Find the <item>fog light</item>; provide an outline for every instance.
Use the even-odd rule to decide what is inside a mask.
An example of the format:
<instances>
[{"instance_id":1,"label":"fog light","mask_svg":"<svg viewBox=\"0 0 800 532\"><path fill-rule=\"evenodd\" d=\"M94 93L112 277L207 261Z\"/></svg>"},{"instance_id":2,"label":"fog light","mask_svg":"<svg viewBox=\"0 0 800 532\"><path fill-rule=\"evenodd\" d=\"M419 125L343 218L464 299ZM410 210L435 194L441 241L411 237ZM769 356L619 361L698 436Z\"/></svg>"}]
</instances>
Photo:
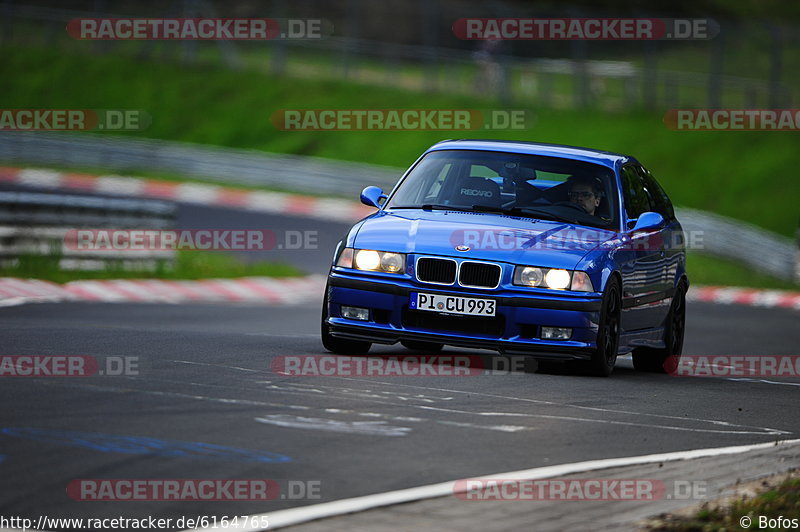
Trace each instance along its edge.
<instances>
[{"instance_id":1,"label":"fog light","mask_svg":"<svg viewBox=\"0 0 800 532\"><path fill-rule=\"evenodd\" d=\"M346 306L341 306L341 313L342 317L349 319L364 321L369 321L369 310L365 308L354 307Z\"/></svg>"},{"instance_id":2,"label":"fog light","mask_svg":"<svg viewBox=\"0 0 800 532\"><path fill-rule=\"evenodd\" d=\"M560 340L566 340L570 338L572 333L572 328L555 327L541 327L541 339Z\"/></svg>"}]
</instances>

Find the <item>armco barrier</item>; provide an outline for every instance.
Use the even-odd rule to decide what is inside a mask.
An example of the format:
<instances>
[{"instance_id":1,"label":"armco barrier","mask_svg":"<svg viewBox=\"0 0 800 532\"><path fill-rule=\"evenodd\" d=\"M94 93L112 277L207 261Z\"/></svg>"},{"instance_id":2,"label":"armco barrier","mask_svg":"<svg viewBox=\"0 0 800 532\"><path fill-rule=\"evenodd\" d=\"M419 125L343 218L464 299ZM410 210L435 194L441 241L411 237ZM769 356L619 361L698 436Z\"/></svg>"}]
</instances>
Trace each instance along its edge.
<instances>
[{"instance_id":1,"label":"armco barrier","mask_svg":"<svg viewBox=\"0 0 800 532\"><path fill-rule=\"evenodd\" d=\"M13 263L25 256L49 256L59 260L59 267L63 269L78 269L91 270L102 269L112 261L116 267L128 268L153 269L160 265L170 267L174 262L175 250L118 250L89 251L73 249L65 245L65 236L69 230L81 228L100 229L104 228L169 229L175 226L176 205L161 201L134 199L120 199L70 195L10 192L0 192L0 264L5 265Z\"/></svg>"},{"instance_id":2,"label":"armco barrier","mask_svg":"<svg viewBox=\"0 0 800 532\"><path fill-rule=\"evenodd\" d=\"M685 208L678 208L676 214L686 233L697 232L703 237L696 242L700 251L744 263L751 268L787 280L795 279L795 271L799 258L795 244L791 238L782 236L741 221L703 211ZM800 281L800 276L795 280Z\"/></svg>"},{"instance_id":3,"label":"armco barrier","mask_svg":"<svg viewBox=\"0 0 800 532\"><path fill-rule=\"evenodd\" d=\"M314 157L272 154L253 150L244 150L150 139L134 139L87 134L51 133L0 132L0 162L110 169L117 172L141 170L240 184L284 188L289 187L293 190L323 194L355 196L368 184L390 189L401 174L402 170L374 165L341 162Z\"/></svg>"}]
</instances>

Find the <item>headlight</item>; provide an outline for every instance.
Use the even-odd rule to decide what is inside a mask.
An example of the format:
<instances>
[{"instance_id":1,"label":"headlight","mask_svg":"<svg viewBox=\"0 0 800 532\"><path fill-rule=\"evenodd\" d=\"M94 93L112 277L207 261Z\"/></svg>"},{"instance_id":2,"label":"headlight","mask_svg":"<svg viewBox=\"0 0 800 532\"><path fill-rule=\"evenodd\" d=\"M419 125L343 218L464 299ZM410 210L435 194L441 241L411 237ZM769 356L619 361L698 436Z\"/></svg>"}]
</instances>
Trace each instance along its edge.
<instances>
[{"instance_id":1,"label":"headlight","mask_svg":"<svg viewBox=\"0 0 800 532\"><path fill-rule=\"evenodd\" d=\"M375 271L387 273L395 273L402 274L405 269L406 256L404 254L371 250L358 250L351 248L345 248L340 255L336 263L336 267L354 268L365 271Z\"/></svg>"},{"instance_id":2,"label":"headlight","mask_svg":"<svg viewBox=\"0 0 800 532\"><path fill-rule=\"evenodd\" d=\"M380 264L382 270L389 273L400 273L404 268L404 262L403 257L401 254L385 252L381 256Z\"/></svg>"},{"instance_id":3,"label":"headlight","mask_svg":"<svg viewBox=\"0 0 800 532\"><path fill-rule=\"evenodd\" d=\"M567 270L559 269L550 269L545 276L545 281L548 288L557 289L565 289L569 287L571 282L571 275Z\"/></svg>"},{"instance_id":4,"label":"headlight","mask_svg":"<svg viewBox=\"0 0 800 532\"><path fill-rule=\"evenodd\" d=\"M522 267L518 266L515 270L513 283L518 285L536 287L540 287L544 278L544 273L541 268L533 267Z\"/></svg>"},{"instance_id":5,"label":"headlight","mask_svg":"<svg viewBox=\"0 0 800 532\"><path fill-rule=\"evenodd\" d=\"M520 286L535 287L563 290L567 289L576 291L593 292L593 286L587 272L558 269L552 269L530 266L516 266L513 278L513 284Z\"/></svg>"},{"instance_id":6,"label":"headlight","mask_svg":"<svg viewBox=\"0 0 800 532\"><path fill-rule=\"evenodd\" d=\"M369 250L360 250L356 252L355 259L355 265L357 269L364 270L376 270L380 265L380 256L377 251Z\"/></svg>"}]
</instances>

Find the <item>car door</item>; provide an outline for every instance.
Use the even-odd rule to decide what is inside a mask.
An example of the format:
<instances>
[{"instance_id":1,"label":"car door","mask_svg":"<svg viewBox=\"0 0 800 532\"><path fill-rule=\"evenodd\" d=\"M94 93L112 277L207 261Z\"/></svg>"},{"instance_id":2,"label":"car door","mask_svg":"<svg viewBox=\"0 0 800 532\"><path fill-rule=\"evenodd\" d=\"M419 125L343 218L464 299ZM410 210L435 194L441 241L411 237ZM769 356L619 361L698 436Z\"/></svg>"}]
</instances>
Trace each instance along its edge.
<instances>
[{"instance_id":1,"label":"car door","mask_svg":"<svg viewBox=\"0 0 800 532\"><path fill-rule=\"evenodd\" d=\"M666 223L662 231L663 237L662 241L664 256L663 264L664 268L662 290L670 294L675 285L677 275L681 262L685 260L685 240L683 230L675 215L672 203L664 190L648 170L639 165L638 170L644 186L645 191L650 199L651 207L664 217Z\"/></svg>"},{"instance_id":2,"label":"car door","mask_svg":"<svg viewBox=\"0 0 800 532\"><path fill-rule=\"evenodd\" d=\"M626 239L625 245L627 261L622 267L623 278L622 325L625 330L630 331L655 327L661 324L666 272L665 260L664 229L658 229L634 233L632 230L641 214L655 210L643 180L641 166L634 164L627 164L621 169L621 173L626 220L623 228Z\"/></svg>"}]
</instances>

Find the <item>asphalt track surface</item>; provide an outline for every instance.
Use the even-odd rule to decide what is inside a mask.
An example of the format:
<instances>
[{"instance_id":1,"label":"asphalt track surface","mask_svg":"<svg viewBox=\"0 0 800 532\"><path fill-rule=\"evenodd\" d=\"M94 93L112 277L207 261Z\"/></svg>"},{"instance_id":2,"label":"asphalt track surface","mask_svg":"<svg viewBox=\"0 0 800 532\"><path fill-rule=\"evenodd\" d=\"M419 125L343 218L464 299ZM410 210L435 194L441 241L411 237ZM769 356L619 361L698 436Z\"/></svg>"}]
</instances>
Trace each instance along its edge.
<instances>
[{"instance_id":1,"label":"asphalt track surface","mask_svg":"<svg viewBox=\"0 0 800 532\"><path fill-rule=\"evenodd\" d=\"M634 372L629 359L620 359L612 378L603 379L553 372L502 372L471 377L290 377L271 371L277 356L325 354L318 337L320 306L270 307L195 305L57 303L0 308L0 355L90 355L102 360L108 357L138 357L139 375L74 378L4 378L0 384L0 515L8 517L159 517L247 515L462 478L563 463L797 438L800 431L797 397L799 381L790 379L736 380L721 378L684 378ZM685 355L797 355L800 336L797 311L693 303L688 306ZM66 487L75 479L275 479L286 498L248 502L75 501L68 496ZM320 249L283 252L282 257L312 273L325 272L331 249L346 228L339 224L184 206L180 227L228 227L221 224L320 231ZM312 482L320 497L289 496L288 482ZM380 355L409 353L400 346L374 347L372 353ZM487 354L491 352L447 349L442 354Z\"/></svg>"}]
</instances>

